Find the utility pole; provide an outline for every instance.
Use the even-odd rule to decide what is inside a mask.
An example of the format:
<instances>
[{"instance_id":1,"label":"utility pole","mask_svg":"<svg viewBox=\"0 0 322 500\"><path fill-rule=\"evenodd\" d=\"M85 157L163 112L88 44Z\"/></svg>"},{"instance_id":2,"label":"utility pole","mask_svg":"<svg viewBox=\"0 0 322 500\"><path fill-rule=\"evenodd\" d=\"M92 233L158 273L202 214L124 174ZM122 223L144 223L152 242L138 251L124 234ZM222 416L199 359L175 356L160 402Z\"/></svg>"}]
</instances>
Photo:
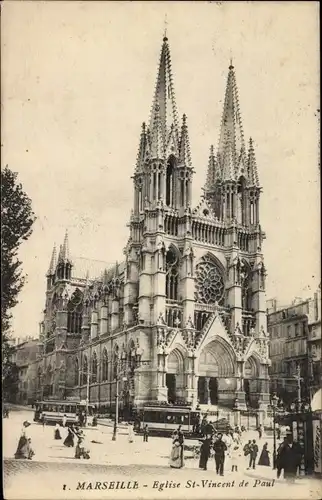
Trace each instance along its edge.
<instances>
[{"instance_id":1,"label":"utility pole","mask_svg":"<svg viewBox=\"0 0 322 500\"><path fill-rule=\"evenodd\" d=\"M112 441L116 441L117 435L118 422L119 406L119 374L117 374L116 381L116 394L115 398L116 402L115 415L114 426L113 430Z\"/></svg>"},{"instance_id":2,"label":"utility pole","mask_svg":"<svg viewBox=\"0 0 322 500\"><path fill-rule=\"evenodd\" d=\"M298 402L300 405L301 401L301 373L300 364L298 364L297 367L297 372L296 376L297 382L297 396Z\"/></svg>"},{"instance_id":3,"label":"utility pole","mask_svg":"<svg viewBox=\"0 0 322 500\"><path fill-rule=\"evenodd\" d=\"M90 373L88 369L87 372L87 379L86 396L86 417L88 417L89 402L90 392Z\"/></svg>"}]
</instances>

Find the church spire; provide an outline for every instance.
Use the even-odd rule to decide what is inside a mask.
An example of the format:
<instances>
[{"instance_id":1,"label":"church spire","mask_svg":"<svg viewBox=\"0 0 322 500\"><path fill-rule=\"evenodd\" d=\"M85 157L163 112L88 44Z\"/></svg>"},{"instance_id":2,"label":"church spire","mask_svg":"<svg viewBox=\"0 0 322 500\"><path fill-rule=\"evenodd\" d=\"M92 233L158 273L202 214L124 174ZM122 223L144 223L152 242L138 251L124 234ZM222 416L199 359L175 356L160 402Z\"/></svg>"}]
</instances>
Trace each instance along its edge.
<instances>
[{"instance_id":1,"label":"church spire","mask_svg":"<svg viewBox=\"0 0 322 500\"><path fill-rule=\"evenodd\" d=\"M184 114L182 119L182 123L180 139L179 144L179 160L180 164L189 167L191 167L191 155L189 138L188 131L187 122L187 118L185 114Z\"/></svg>"},{"instance_id":2,"label":"church spire","mask_svg":"<svg viewBox=\"0 0 322 500\"><path fill-rule=\"evenodd\" d=\"M47 276L51 276L55 274L56 267L57 263L57 258L56 245L54 245L51 258L49 267L47 272Z\"/></svg>"},{"instance_id":3,"label":"church spire","mask_svg":"<svg viewBox=\"0 0 322 500\"><path fill-rule=\"evenodd\" d=\"M221 180L221 170L214 152L214 147L215 146L211 145L210 150L208 165L206 181L206 184L204 190L205 192L210 191L211 191L215 188L215 184L217 180Z\"/></svg>"},{"instance_id":4,"label":"church spire","mask_svg":"<svg viewBox=\"0 0 322 500\"><path fill-rule=\"evenodd\" d=\"M247 172L248 182L249 186L254 187L259 187L259 180L256 160L253 142L252 138L251 137L249 141L249 146L247 164Z\"/></svg>"},{"instance_id":5,"label":"church spire","mask_svg":"<svg viewBox=\"0 0 322 500\"><path fill-rule=\"evenodd\" d=\"M65 262L70 261L69 248L69 242L68 231L66 230L64 241L62 248L61 259Z\"/></svg>"},{"instance_id":6,"label":"church spire","mask_svg":"<svg viewBox=\"0 0 322 500\"><path fill-rule=\"evenodd\" d=\"M139 148L137 156L136 166L135 169L135 173L138 173L142 171L144 163L147 145L147 140L146 125L143 121L142 126Z\"/></svg>"},{"instance_id":7,"label":"church spire","mask_svg":"<svg viewBox=\"0 0 322 500\"><path fill-rule=\"evenodd\" d=\"M178 116L175 98L172 73L170 51L167 36L164 36L163 41L155 90L149 127L151 135L151 148L154 153L157 152L164 155L171 131L174 136L174 141L176 149L178 149L179 135ZM174 151L175 155L179 151ZM157 144L153 143L157 140Z\"/></svg>"},{"instance_id":8,"label":"church spire","mask_svg":"<svg viewBox=\"0 0 322 500\"><path fill-rule=\"evenodd\" d=\"M239 106L238 92L237 87L234 68L231 61L229 68L222 119L219 143L218 148L218 154L220 161L222 170L223 180L236 180L239 170L243 170L244 157L245 153L245 147L242 123Z\"/></svg>"}]
</instances>

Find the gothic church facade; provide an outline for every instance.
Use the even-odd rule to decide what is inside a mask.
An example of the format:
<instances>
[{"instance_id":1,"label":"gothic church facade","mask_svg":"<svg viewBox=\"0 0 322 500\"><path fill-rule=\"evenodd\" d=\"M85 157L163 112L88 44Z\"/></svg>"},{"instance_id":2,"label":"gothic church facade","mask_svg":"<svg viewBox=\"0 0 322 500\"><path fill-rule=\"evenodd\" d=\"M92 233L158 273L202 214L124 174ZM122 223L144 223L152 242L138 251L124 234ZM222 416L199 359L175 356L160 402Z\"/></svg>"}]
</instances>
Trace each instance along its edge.
<instances>
[{"instance_id":1,"label":"gothic church facade","mask_svg":"<svg viewBox=\"0 0 322 500\"><path fill-rule=\"evenodd\" d=\"M190 206L194 171L190 151L187 119L184 114L180 123L175 99L168 39L163 40L150 122L142 126L138 155L133 180L134 204L129 223L129 238L124 251L124 261L108 269L103 268L94 275L81 276L69 252L67 234L57 257L54 249L47 277L46 305L40 335L42 353L33 372L36 398L52 397L89 399L92 404L111 408L115 405L116 377L120 380L121 405L139 407L148 403L165 402L213 404L245 409L247 404L265 410L269 401L268 378L268 339L266 326L265 269L261 245L265 237L260 225L259 208L261 191L252 139L246 146L242 127L234 67L229 67L219 143L216 151L211 146L205 190L197 207Z\"/></svg>"}]
</instances>

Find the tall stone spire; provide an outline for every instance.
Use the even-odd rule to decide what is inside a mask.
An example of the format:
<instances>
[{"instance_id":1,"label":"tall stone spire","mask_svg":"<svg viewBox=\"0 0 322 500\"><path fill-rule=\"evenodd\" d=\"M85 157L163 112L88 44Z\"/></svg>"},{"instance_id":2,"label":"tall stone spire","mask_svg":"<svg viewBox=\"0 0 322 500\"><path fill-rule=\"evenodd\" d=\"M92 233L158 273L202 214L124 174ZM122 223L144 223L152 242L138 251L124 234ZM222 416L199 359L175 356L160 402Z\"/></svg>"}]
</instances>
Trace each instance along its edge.
<instances>
[{"instance_id":1,"label":"tall stone spire","mask_svg":"<svg viewBox=\"0 0 322 500\"><path fill-rule=\"evenodd\" d=\"M138 173L142 171L144 163L146 153L147 145L147 140L146 125L143 121L142 126L139 148L137 158L135 170L135 173Z\"/></svg>"},{"instance_id":2,"label":"tall stone spire","mask_svg":"<svg viewBox=\"0 0 322 500\"><path fill-rule=\"evenodd\" d=\"M182 123L181 132L179 143L179 161L180 165L184 165L190 167L191 167L191 155L189 138L188 131L187 122L187 118L185 114L184 114L182 119Z\"/></svg>"},{"instance_id":3,"label":"tall stone spire","mask_svg":"<svg viewBox=\"0 0 322 500\"><path fill-rule=\"evenodd\" d=\"M56 245L54 245L51 258L49 267L47 272L47 276L51 276L55 274L56 267L57 263L57 258Z\"/></svg>"},{"instance_id":4,"label":"tall stone spire","mask_svg":"<svg viewBox=\"0 0 322 500\"><path fill-rule=\"evenodd\" d=\"M178 116L175 98L171 65L170 51L167 36L164 36L163 41L156 84L149 126L151 141L151 152L164 155L171 132L176 150L173 154L178 154L179 138Z\"/></svg>"},{"instance_id":5,"label":"tall stone spire","mask_svg":"<svg viewBox=\"0 0 322 500\"><path fill-rule=\"evenodd\" d=\"M222 119L219 143L218 148L218 155L222 171L223 180L236 180L240 169L243 170L243 166L245 161L245 144L242 123L239 106L238 92L237 87L234 68L231 61L229 68Z\"/></svg>"},{"instance_id":6,"label":"tall stone spire","mask_svg":"<svg viewBox=\"0 0 322 500\"><path fill-rule=\"evenodd\" d=\"M70 261L69 248L69 244L68 231L66 230L65 236L64 238L64 242L62 248L62 259L64 262L69 261Z\"/></svg>"},{"instance_id":7,"label":"tall stone spire","mask_svg":"<svg viewBox=\"0 0 322 500\"><path fill-rule=\"evenodd\" d=\"M205 192L210 191L211 191L215 188L215 184L217 180L221 180L221 169L214 152L214 147L215 146L211 145L210 150L208 165L207 171L206 182L204 189Z\"/></svg>"},{"instance_id":8,"label":"tall stone spire","mask_svg":"<svg viewBox=\"0 0 322 500\"><path fill-rule=\"evenodd\" d=\"M249 142L249 146L247 164L247 174L248 182L249 186L254 187L260 187L258 173L256 160L253 142L252 138L250 138Z\"/></svg>"}]
</instances>

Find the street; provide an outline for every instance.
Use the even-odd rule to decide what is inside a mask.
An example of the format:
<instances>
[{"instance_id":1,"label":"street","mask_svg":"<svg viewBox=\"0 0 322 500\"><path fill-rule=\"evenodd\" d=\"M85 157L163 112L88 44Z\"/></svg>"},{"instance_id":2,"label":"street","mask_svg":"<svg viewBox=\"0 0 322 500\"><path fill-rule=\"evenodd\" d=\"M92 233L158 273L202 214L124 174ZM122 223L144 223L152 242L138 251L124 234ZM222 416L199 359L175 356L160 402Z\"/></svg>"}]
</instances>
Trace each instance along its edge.
<instances>
[{"instance_id":1,"label":"street","mask_svg":"<svg viewBox=\"0 0 322 500\"><path fill-rule=\"evenodd\" d=\"M136 436L134 443L128 443L126 431L120 430L116 441L112 441L112 428L103 426L85 429L86 438L91 450L91 458L87 461L74 459L75 448L64 448L62 441L54 441L54 427L36 424L32 421L33 413L28 411L16 411L10 413L10 419L3 419L3 445L5 497L9 499L16 499L99 498L125 498L136 496L143 498L178 498L178 489L184 498L218 498L218 489L220 489L220 498L235 498L247 489L247 498L271 498L282 490L288 487L287 494L289 498L319 498L319 485L317 481L299 477L294 485L289 485L282 479L276 480L276 473L269 467L258 467L254 470L248 471L246 458L242 456L238 465L238 472L231 472L227 461L224 477L217 476L214 470L214 459L209 459L207 471L198 470L198 458L193 458L191 453L185 451L185 468L180 470L172 469L168 465L171 442L170 438L150 437L148 443L144 443L141 436ZM35 454L32 461L13 460L23 421L28 419L33 424L28 428ZM245 439L256 437L252 432ZM62 438L65 439L66 431L62 429Z\"/></svg>"}]
</instances>

